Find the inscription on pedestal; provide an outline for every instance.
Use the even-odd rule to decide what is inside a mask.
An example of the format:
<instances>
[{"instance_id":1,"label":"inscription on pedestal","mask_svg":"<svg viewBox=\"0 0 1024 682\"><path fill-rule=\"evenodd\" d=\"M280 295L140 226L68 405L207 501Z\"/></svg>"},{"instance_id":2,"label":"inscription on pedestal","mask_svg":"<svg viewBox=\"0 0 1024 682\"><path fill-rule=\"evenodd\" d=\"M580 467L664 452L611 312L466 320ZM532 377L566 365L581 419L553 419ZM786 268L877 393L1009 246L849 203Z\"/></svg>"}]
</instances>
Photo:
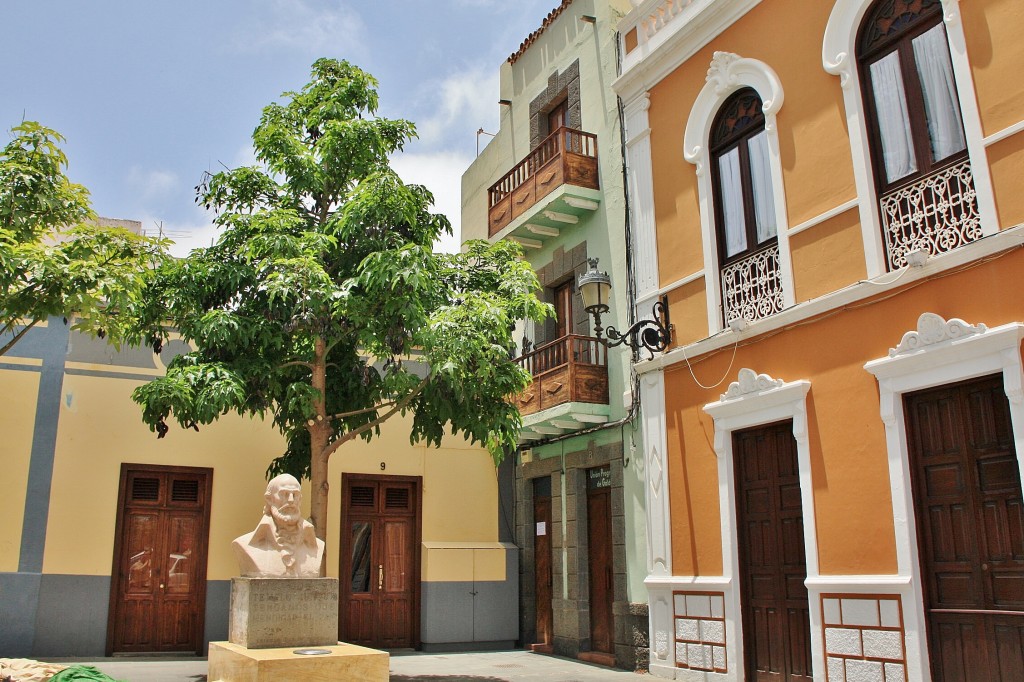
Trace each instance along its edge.
<instances>
[{"instance_id":1,"label":"inscription on pedestal","mask_svg":"<svg viewBox=\"0 0 1024 682\"><path fill-rule=\"evenodd\" d=\"M338 624L338 580L333 578L292 579L280 578L233 578L232 582L229 642L248 648L309 647L337 644Z\"/></svg>"}]
</instances>

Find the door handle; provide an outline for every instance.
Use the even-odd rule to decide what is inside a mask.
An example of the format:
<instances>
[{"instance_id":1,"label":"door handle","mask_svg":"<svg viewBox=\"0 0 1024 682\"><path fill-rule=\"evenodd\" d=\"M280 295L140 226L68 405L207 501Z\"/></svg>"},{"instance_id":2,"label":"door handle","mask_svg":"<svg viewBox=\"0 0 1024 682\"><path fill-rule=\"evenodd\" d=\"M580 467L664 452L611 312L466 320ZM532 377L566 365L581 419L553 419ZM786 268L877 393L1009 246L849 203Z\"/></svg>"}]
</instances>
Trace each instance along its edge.
<instances>
[{"instance_id":1,"label":"door handle","mask_svg":"<svg viewBox=\"0 0 1024 682\"><path fill-rule=\"evenodd\" d=\"M378 590L381 590L383 587L383 567L384 566L380 565L378 566L379 572Z\"/></svg>"},{"instance_id":2,"label":"door handle","mask_svg":"<svg viewBox=\"0 0 1024 682\"><path fill-rule=\"evenodd\" d=\"M159 585L160 589L164 589L165 587L166 586L162 583Z\"/></svg>"}]
</instances>

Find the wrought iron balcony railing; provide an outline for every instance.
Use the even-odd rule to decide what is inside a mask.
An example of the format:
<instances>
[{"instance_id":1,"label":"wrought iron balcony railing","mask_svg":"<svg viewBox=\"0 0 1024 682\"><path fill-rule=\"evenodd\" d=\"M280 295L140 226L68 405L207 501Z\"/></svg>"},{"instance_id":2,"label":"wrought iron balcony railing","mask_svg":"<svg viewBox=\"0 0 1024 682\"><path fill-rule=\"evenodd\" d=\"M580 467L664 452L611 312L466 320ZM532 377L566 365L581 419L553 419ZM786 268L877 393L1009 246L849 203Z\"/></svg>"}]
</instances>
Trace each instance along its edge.
<instances>
[{"instance_id":1,"label":"wrought iron balcony railing","mask_svg":"<svg viewBox=\"0 0 1024 682\"><path fill-rule=\"evenodd\" d=\"M731 263L722 268L721 273L723 305L725 322L741 319L751 322L765 318L780 312L784 305L783 293L779 262L779 246L775 243L746 257Z\"/></svg>"},{"instance_id":2,"label":"wrought iron balcony railing","mask_svg":"<svg viewBox=\"0 0 1024 682\"><path fill-rule=\"evenodd\" d=\"M969 160L963 160L882 196L879 201L889 270L897 269L908 265L907 253L923 249L930 255L936 255L950 251L980 238L982 234L976 193Z\"/></svg>"},{"instance_id":3,"label":"wrought iron balcony railing","mask_svg":"<svg viewBox=\"0 0 1024 682\"><path fill-rule=\"evenodd\" d=\"M537 201L564 184L569 184L592 189L599 189L597 162L597 140L595 135L563 126L550 135L488 190L488 206L489 236L493 236L535 205Z\"/></svg>"},{"instance_id":4,"label":"wrought iron balcony railing","mask_svg":"<svg viewBox=\"0 0 1024 682\"><path fill-rule=\"evenodd\" d=\"M569 402L608 404L607 348L602 340L592 337L576 335L568 335L539 347L517 358L516 362L530 372L534 379L532 384L515 399L522 415L530 414Z\"/></svg>"}]
</instances>

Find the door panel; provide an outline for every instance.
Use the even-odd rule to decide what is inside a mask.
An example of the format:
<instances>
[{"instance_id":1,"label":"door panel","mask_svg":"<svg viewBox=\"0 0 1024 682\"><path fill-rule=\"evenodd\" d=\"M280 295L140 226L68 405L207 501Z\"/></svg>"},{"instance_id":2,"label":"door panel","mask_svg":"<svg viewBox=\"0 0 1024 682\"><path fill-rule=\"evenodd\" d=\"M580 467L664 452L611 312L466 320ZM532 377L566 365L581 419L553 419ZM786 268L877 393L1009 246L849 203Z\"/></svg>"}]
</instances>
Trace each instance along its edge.
<instances>
[{"instance_id":1,"label":"door panel","mask_svg":"<svg viewBox=\"0 0 1024 682\"><path fill-rule=\"evenodd\" d=\"M119 494L107 652L201 652L205 609L206 559L212 470L182 467L138 467L123 464Z\"/></svg>"},{"instance_id":2,"label":"door panel","mask_svg":"<svg viewBox=\"0 0 1024 682\"><path fill-rule=\"evenodd\" d=\"M534 504L534 554L536 609L536 643L543 645L553 645L553 619L552 586L553 582L551 532L551 500L550 493L546 496L537 496L535 491Z\"/></svg>"},{"instance_id":3,"label":"door panel","mask_svg":"<svg viewBox=\"0 0 1024 682\"><path fill-rule=\"evenodd\" d=\"M594 470L588 470L587 516L589 590L590 621L591 627L590 637L591 651L612 653L614 627L613 622L613 560L611 534L610 487L592 487ZM610 476L597 476L599 483L610 482Z\"/></svg>"},{"instance_id":4,"label":"door panel","mask_svg":"<svg viewBox=\"0 0 1024 682\"><path fill-rule=\"evenodd\" d=\"M343 482L344 507L340 574L344 576L339 607L339 639L352 643L379 648L406 648L418 646L419 594L418 554L420 521L419 494L419 479L400 477L344 475Z\"/></svg>"},{"instance_id":5,"label":"door panel","mask_svg":"<svg viewBox=\"0 0 1024 682\"><path fill-rule=\"evenodd\" d=\"M805 584L806 574L802 509L796 446L790 422L733 433L737 494L737 523L739 538L740 577L746 675L750 680L811 680L809 605Z\"/></svg>"},{"instance_id":6,"label":"door panel","mask_svg":"<svg viewBox=\"0 0 1024 682\"><path fill-rule=\"evenodd\" d=\"M905 397L909 446L923 581L926 586L926 612L933 678L938 682L969 680L973 682L1024 680L1024 664L1019 648L1024 628L1024 529L1020 477L1001 375L912 394Z\"/></svg>"}]
</instances>

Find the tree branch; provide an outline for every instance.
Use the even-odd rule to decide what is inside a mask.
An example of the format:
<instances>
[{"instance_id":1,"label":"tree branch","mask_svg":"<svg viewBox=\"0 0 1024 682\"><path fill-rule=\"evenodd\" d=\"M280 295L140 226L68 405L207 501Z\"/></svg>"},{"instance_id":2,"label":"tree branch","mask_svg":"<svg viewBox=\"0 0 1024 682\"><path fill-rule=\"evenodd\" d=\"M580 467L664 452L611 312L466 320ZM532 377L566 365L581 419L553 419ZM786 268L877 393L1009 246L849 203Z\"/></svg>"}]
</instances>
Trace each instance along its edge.
<instances>
[{"instance_id":1,"label":"tree branch","mask_svg":"<svg viewBox=\"0 0 1024 682\"><path fill-rule=\"evenodd\" d=\"M4 355L12 347L33 327L34 327L39 320L33 319L30 323L24 326L20 331L16 333L10 341L0 349L0 356Z\"/></svg>"},{"instance_id":2,"label":"tree branch","mask_svg":"<svg viewBox=\"0 0 1024 682\"><path fill-rule=\"evenodd\" d=\"M328 421L354 416L375 411L382 408L394 405L396 401L389 401L373 407L372 407L359 410L335 414L327 417Z\"/></svg>"},{"instance_id":3,"label":"tree branch","mask_svg":"<svg viewBox=\"0 0 1024 682\"><path fill-rule=\"evenodd\" d=\"M414 397L420 393L428 384L433 374L428 374L413 390L400 401L394 405L392 409L384 415L345 434L340 438L329 445L324 452L325 457L328 457L342 445L347 442L377 426L396 414L409 405Z\"/></svg>"},{"instance_id":4,"label":"tree branch","mask_svg":"<svg viewBox=\"0 0 1024 682\"><path fill-rule=\"evenodd\" d=\"M305 367L311 371L313 371L314 367L311 363L303 361L295 360L297 361L290 361L278 366L278 370L293 366L300 366Z\"/></svg>"}]
</instances>

